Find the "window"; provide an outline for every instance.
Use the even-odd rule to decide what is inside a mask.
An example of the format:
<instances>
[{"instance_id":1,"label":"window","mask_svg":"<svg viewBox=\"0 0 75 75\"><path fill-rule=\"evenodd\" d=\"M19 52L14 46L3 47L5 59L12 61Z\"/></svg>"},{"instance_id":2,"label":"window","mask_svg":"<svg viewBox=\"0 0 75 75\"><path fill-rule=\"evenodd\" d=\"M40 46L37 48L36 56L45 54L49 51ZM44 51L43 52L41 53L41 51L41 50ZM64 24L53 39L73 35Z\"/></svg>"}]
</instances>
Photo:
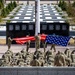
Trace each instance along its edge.
<instances>
[{"instance_id":1,"label":"window","mask_svg":"<svg viewBox=\"0 0 75 75\"><path fill-rule=\"evenodd\" d=\"M28 8L29 11L30 9L30 11L34 9L30 8Z\"/></svg>"},{"instance_id":2,"label":"window","mask_svg":"<svg viewBox=\"0 0 75 75\"><path fill-rule=\"evenodd\" d=\"M47 10L48 12L48 9L44 9L42 10Z\"/></svg>"},{"instance_id":3,"label":"window","mask_svg":"<svg viewBox=\"0 0 75 75\"><path fill-rule=\"evenodd\" d=\"M31 11L27 11L27 13L29 12L33 12Z\"/></svg>"},{"instance_id":4,"label":"window","mask_svg":"<svg viewBox=\"0 0 75 75\"><path fill-rule=\"evenodd\" d=\"M11 30L13 30L13 25L9 25L9 30L13 31Z\"/></svg>"},{"instance_id":5,"label":"window","mask_svg":"<svg viewBox=\"0 0 75 75\"><path fill-rule=\"evenodd\" d=\"M47 30L47 25L42 25L42 30Z\"/></svg>"},{"instance_id":6,"label":"window","mask_svg":"<svg viewBox=\"0 0 75 75\"><path fill-rule=\"evenodd\" d=\"M20 30L20 26L18 25L16 25L15 28L15 30Z\"/></svg>"},{"instance_id":7,"label":"window","mask_svg":"<svg viewBox=\"0 0 75 75\"><path fill-rule=\"evenodd\" d=\"M14 19L19 19L19 17L14 17Z\"/></svg>"},{"instance_id":8,"label":"window","mask_svg":"<svg viewBox=\"0 0 75 75\"><path fill-rule=\"evenodd\" d=\"M46 16L51 14L44 14Z\"/></svg>"},{"instance_id":9,"label":"window","mask_svg":"<svg viewBox=\"0 0 75 75\"><path fill-rule=\"evenodd\" d=\"M50 12L48 11L43 11L46 12Z\"/></svg>"},{"instance_id":10,"label":"window","mask_svg":"<svg viewBox=\"0 0 75 75\"><path fill-rule=\"evenodd\" d=\"M54 25L49 25L49 30L54 30Z\"/></svg>"},{"instance_id":11,"label":"window","mask_svg":"<svg viewBox=\"0 0 75 75\"><path fill-rule=\"evenodd\" d=\"M31 14L25 14L28 15L33 15Z\"/></svg>"},{"instance_id":12,"label":"window","mask_svg":"<svg viewBox=\"0 0 75 75\"><path fill-rule=\"evenodd\" d=\"M66 25L62 25L62 30L66 30L66 28L67 30Z\"/></svg>"},{"instance_id":13,"label":"window","mask_svg":"<svg viewBox=\"0 0 75 75\"><path fill-rule=\"evenodd\" d=\"M60 25L56 25L56 30L60 30Z\"/></svg>"},{"instance_id":14,"label":"window","mask_svg":"<svg viewBox=\"0 0 75 75\"><path fill-rule=\"evenodd\" d=\"M33 30L33 25L29 25L29 30Z\"/></svg>"},{"instance_id":15,"label":"window","mask_svg":"<svg viewBox=\"0 0 75 75\"><path fill-rule=\"evenodd\" d=\"M57 19L61 19L61 17L57 17Z\"/></svg>"},{"instance_id":16,"label":"window","mask_svg":"<svg viewBox=\"0 0 75 75\"><path fill-rule=\"evenodd\" d=\"M24 19L31 19L31 17L24 17Z\"/></svg>"},{"instance_id":17,"label":"window","mask_svg":"<svg viewBox=\"0 0 75 75\"><path fill-rule=\"evenodd\" d=\"M23 8L20 10L25 10Z\"/></svg>"},{"instance_id":18,"label":"window","mask_svg":"<svg viewBox=\"0 0 75 75\"><path fill-rule=\"evenodd\" d=\"M45 19L52 19L52 17L45 17Z\"/></svg>"},{"instance_id":19,"label":"window","mask_svg":"<svg viewBox=\"0 0 75 75\"><path fill-rule=\"evenodd\" d=\"M26 25L22 25L22 30L26 30Z\"/></svg>"},{"instance_id":20,"label":"window","mask_svg":"<svg viewBox=\"0 0 75 75\"><path fill-rule=\"evenodd\" d=\"M16 15L20 15L22 14L18 14Z\"/></svg>"}]
</instances>

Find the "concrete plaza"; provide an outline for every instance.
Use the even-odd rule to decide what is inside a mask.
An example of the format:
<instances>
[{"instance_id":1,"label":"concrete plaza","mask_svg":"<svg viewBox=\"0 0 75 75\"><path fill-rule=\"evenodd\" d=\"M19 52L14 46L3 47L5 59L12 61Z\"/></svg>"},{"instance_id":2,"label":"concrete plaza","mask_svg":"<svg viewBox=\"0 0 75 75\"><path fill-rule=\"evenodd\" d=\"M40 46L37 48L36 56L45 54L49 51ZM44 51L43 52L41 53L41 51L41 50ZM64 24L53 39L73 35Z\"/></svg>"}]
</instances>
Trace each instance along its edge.
<instances>
[{"instance_id":1,"label":"concrete plaza","mask_svg":"<svg viewBox=\"0 0 75 75\"><path fill-rule=\"evenodd\" d=\"M26 50L26 45L17 45L15 44L11 46L11 49L13 52L14 53L20 52L24 47ZM60 46L56 46L56 52L59 51L64 52L66 48L68 48L72 51L75 50L75 46L70 46L64 47ZM0 45L0 59L2 55L8 50L8 46L6 45ZM35 48L30 48L29 50L30 52L34 52L35 50ZM46 49L47 50L49 50L51 46L52 45L48 45ZM42 48L39 49L42 51L44 51L44 49Z\"/></svg>"}]
</instances>

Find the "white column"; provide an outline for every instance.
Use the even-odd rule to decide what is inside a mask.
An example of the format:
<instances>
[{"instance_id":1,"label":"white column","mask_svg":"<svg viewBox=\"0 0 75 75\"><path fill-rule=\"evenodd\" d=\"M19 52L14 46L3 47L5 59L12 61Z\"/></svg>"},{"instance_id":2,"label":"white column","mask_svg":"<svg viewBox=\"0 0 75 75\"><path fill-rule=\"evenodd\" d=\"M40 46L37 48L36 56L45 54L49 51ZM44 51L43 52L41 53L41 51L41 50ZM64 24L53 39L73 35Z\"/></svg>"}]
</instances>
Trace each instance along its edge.
<instances>
[{"instance_id":1,"label":"white column","mask_svg":"<svg viewBox=\"0 0 75 75\"><path fill-rule=\"evenodd\" d=\"M39 32L40 34L40 0L35 0L35 34L36 36Z\"/></svg>"}]
</instances>

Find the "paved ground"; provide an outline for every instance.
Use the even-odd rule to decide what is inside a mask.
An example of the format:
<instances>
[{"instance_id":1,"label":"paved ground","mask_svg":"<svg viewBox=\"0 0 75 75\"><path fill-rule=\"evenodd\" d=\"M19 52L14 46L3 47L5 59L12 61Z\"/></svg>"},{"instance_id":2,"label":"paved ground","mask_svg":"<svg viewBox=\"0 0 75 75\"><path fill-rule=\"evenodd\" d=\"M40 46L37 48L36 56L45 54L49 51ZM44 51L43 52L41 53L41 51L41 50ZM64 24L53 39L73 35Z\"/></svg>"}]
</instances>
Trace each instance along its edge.
<instances>
[{"instance_id":1,"label":"paved ground","mask_svg":"<svg viewBox=\"0 0 75 75\"><path fill-rule=\"evenodd\" d=\"M26 48L26 46L24 45L13 45L12 44L11 49L14 53L20 52L23 48ZM73 50L75 50L75 46L70 46L64 47L60 46L56 46L56 50L59 51L57 50L64 52L67 47L72 51ZM0 45L0 59L1 57L8 49L7 45ZM30 52L34 52L35 50L35 48L30 48L29 50ZM49 44L46 49L46 50L50 49L51 46ZM43 51L43 48L41 48L39 49Z\"/></svg>"}]
</instances>

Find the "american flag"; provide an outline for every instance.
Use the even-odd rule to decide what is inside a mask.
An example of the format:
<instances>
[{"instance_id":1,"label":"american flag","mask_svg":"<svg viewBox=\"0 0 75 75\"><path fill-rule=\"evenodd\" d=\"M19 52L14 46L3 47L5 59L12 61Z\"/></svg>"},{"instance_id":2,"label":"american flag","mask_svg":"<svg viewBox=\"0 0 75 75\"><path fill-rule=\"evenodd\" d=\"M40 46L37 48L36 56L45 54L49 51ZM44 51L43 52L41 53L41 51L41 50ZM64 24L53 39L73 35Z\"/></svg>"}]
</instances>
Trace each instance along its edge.
<instances>
[{"instance_id":1,"label":"american flag","mask_svg":"<svg viewBox=\"0 0 75 75\"><path fill-rule=\"evenodd\" d=\"M71 37L65 36L52 35L48 35L46 38L46 42L52 44L60 45L63 46L67 46L68 42L69 41Z\"/></svg>"}]
</instances>

